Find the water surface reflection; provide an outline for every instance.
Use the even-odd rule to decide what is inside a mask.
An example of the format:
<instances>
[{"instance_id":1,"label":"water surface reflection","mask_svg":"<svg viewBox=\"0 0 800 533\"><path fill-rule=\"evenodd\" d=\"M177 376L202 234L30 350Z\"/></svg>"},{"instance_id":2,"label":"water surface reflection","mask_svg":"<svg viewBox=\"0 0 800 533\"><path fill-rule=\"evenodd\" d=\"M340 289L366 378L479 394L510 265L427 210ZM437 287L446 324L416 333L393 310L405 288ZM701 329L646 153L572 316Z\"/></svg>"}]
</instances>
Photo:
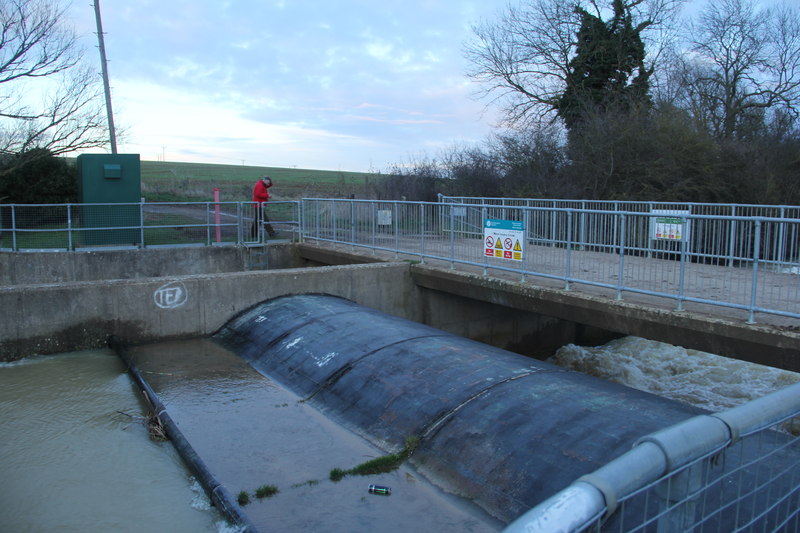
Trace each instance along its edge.
<instances>
[{"instance_id":1,"label":"water surface reflection","mask_svg":"<svg viewBox=\"0 0 800 533\"><path fill-rule=\"evenodd\" d=\"M13 363L0 363L0 478L4 481L0 495L0 522L2 531L27 532L50 531L106 531L139 533L143 531L202 532L233 531L211 506L201 488L191 477L170 442L155 443L148 438L146 427L140 421L146 411L119 358L110 350L93 350L53 356L32 357Z\"/></svg>"}]
</instances>

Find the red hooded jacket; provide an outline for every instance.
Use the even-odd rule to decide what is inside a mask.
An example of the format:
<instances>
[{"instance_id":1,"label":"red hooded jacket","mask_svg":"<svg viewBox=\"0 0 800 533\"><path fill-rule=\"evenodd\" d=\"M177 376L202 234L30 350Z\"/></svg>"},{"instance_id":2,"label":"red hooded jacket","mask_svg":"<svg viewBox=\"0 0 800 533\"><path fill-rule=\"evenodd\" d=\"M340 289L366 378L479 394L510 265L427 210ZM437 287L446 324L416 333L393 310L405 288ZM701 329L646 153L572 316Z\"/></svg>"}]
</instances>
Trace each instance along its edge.
<instances>
[{"instance_id":1,"label":"red hooded jacket","mask_svg":"<svg viewBox=\"0 0 800 533\"><path fill-rule=\"evenodd\" d=\"M262 179L259 179L255 185L253 191L253 198L252 198L255 203L256 207L260 207L261 205L269 200L271 196L268 190L268 188L272 186L271 179L269 185L266 185Z\"/></svg>"}]
</instances>

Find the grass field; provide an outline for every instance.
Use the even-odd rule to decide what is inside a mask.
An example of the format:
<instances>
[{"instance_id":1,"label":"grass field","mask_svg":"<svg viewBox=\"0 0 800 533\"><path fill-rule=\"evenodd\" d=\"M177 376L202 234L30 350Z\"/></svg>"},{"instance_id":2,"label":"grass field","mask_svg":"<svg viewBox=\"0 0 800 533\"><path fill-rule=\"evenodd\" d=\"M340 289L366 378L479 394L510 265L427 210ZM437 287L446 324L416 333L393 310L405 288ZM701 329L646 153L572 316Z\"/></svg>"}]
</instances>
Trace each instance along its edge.
<instances>
[{"instance_id":1,"label":"grass field","mask_svg":"<svg viewBox=\"0 0 800 533\"><path fill-rule=\"evenodd\" d=\"M141 161L142 194L147 201L179 201L183 200L200 201L213 199L213 188L220 188L220 198L225 201L250 200L253 186L259 177L269 175L275 184L271 190L275 200L289 200L307 197L319 197L342 198L353 196L357 198L368 197L376 181L380 178L380 174L288 168L150 161Z\"/></svg>"}]
</instances>

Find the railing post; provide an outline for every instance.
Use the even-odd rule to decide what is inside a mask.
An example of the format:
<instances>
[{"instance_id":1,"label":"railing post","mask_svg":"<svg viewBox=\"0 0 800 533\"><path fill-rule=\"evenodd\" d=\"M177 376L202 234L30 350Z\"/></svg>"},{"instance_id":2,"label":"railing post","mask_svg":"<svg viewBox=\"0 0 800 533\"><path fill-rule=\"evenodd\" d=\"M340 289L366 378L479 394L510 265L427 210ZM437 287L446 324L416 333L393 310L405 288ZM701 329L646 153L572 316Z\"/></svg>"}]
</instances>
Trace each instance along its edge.
<instances>
[{"instance_id":1,"label":"railing post","mask_svg":"<svg viewBox=\"0 0 800 533\"><path fill-rule=\"evenodd\" d=\"M332 227L333 231L332 238L334 245L338 243L337 226L338 226L337 221L337 210L338 202L331 200L332 220Z\"/></svg>"},{"instance_id":2,"label":"railing post","mask_svg":"<svg viewBox=\"0 0 800 533\"><path fill-rule=\"evenodd\" d=\"M74 250L73 243L72 227L71 214L71 204L67 204L67 217L68 239L68 245L67 250L70 251Z\"/></svg>"},{"instance_id":3,"label":"railing post","mask_svg":"<svg viewBox=\"0 0 800 533\"><path fill-rule=\"evenodd\" d=\"M570 210L571 211L567 211L567 224L568 232L567 230L568 237L566 245L565 277L564 278L565 283L564 288L566 290L570 290L570 272L571 268L572 234L572 221L574 212ZM585 215L585 211L582 211L581 216L581 225L583 225L583 218Z\"/></svg>"},{"instance_id":4,"label":"railing post","mask_svg":"<svg viewBox=\"0 0 800 533\"><path fill-rule=\"evenodd\" d=\"M314 235L319 239L320 236L319 231L319 220L320 216L319 207L319 200L314 200Z\"/></svg>"},{"instance_id":5,"label":"railing post","mask_svg":"<svg viewBox=\"0 0 800 533\"><path fill-rule=\"evenodd\" d=\"M399 259L399 233L400 229L399 226L398 213L399 215L398 203L395 201L393 204L393 217L395 240L395 259Z\"/></svg>"},{"instance_id":6,"label":"railing post","mask_svg":"<svg viewBox=\"0 0 800 533\"><path fill-rule=\"evenodd\" d=\"M521 282L525 283L526 279L526 275L527 249L527 238L528 230L530 223L530 211L527 207L522 207L523 211L523 241L522 245L524 250L526 250L521 262L522 266L521 271Z\"/></svg>"},{"instance_id":7,"label":"railing post","mask_svg":"<svg viewBox=\"0 0 800 533\"><path fill-rule=\"evenodd\" d=\"M455 231L454 226L455 222L454 209L452 205L449 206L450 214L450 264L450 269L453 270L455 269L454 259L455 255Z\"/></svg>"},{"instance_id":8,"label":"railing post","mask_svg":"<svg viewBox=\"0 0 800 533\"><path fill-rule=\"evenodd\" d=\"M350 201L350 215L351 237L351 250L354 252L356 248L355 246L356 238L356 227L355 206L355 202L352 198Z\"/></svg>"},{"instance_id":9,"label":"railing post","mask_svg":"<svg viewBox=\"0 0 800 533\"><path fill-rule=\"evenodd\" d=\"M483 263L483 275L484 277L488 275L488 258L485 252L483 255L484 260ZM484 228L486 223L487 211L486 207L483 207L481 211L481 217L483 222Z\"/></svg>"},{"instance_id":10,"label":"railing post","mask_svg":"<svg viewBox=\"0 0 800 533\"><path fill-rule=\"evenodd\" d=\"M581 210L580 235L580 249L585 251L586 235L586 215L587 217L586 208L586 201L581 201Z\"/></svg>"},{"instance_id":11,"label":"railing post","mask_svg":"<svg viewBox=\"0 0 800 533\"><path fill-rule=\"evenodd\" d=\"M17 239L16 230L16 220L15 207L12 203L11 208L11 220L12 242L12 251L18 251Z\"/></svg>"},{"instance_id":12,"label":"railing post","mask_svg":"<svg viewBox=\"0 0 800 533\"><path fill-rule=\"evenodd\" d=\"M239 202L235 205L237 205L237 244L239 245L244 242L244 222L243 218L244 214L243 206L243 202Z\"/></svg>"},{"instance_id":13,"label":"railing post","mask_svg":"<svg viewBox=\"0 0 800 533\"><path fill-rule=\"evenodd\" d=\"M216 236L216 242L221 242L221 228L220 226L221 222L220 203L219 205L220 195L219 188L215 186L214 190L215 212Z\"/></svg>"},{"instance_id":14,"label":"railing post","mask_svg":"<svg viewBox=\"0 0 800 533\"><path fill-rule=\"evenodd\" d=\"M420 204L421 218L421 245L420 262L424 265L425 251L425 243L426 221L426 206L425 202Z\"/></svg>"},{"instance_id":15,"label":"railing post","mask_svg":"<svg viewBox=\"0 0 800 533\"><path fill-rule=\"evenodd\" d=\"M761 226L761 219L755 219L755 226L754 247L753 260L753 268L751 286L751 293L749 311L747 322L749 324L755 324L755 312L757 292L758 275L758 271L760 256Z\"/></svg>"},{"instance_id":16,"label":"railing post","mask_svg":"<svg viewBox=\"0 0 800 533\"><path fill-rule=\"evenodd\" d=\"M737 221L732 218L730 222L730 228L728 248L728 266L733 266L734 262L735 253L736 235L736 231ZM736 217L736 207L734 204L731 208L731 217Z\"/></svg>"},{"instance_id":17,"label":"railing post","mask_svg":"<svg viewBox=\"0 0 800 533\"><path fill-rule=\"evenodd\" d=\"M209 246L211 245L211 212L210 203L206 203L206 225L207 241L206 245Z\"/></svg>"},{"instance_id":18,"label":"railing post","mask_svg":"<svg viewBox=\"0 0 800 533\"><path fill-rule=\"evenodd\" d=\"M376 255L377 227L378 206L376 202L371 202L371 232L372 254L373 256Z\"/></svg>"},{"instance_id":19,"label":"railing post","mask_svg":"<svg viewBox=\"0 0 800 533\"><path fill-rule=\"evenodd\" d=\"M139 248L142 249L145 247L144 237L145 233L144 229L145 225L144 214L144 204L140 199L139 206L139 216L140 224L139 228L140 232L140 237Z\"/></svg>"},{"instance_id":20,"label":"railing post","mask_svg":"<svg viewBox=\"0 0 800 533\"><path fill-rule=\"evenodd\" d=\"M785 252L786 224L783 220L785 219L785 208L781 206L780 211L780 216L781 222L779 223L778 242L777 249L774 257L772 257L773 262L778 263L782 263L786 261L785 256Z\"/></svg>"},{"instance_id":21,"label":"railing post","mask_svg":"<svg viewBox=\"0 0 800 533\"><path fill-rule=\"evenodd\" d=\"M685 291L685 276L686 254L686 242L688 238L685 231L687 224L687 220L685 217L681 217L681 229L680 252L679 288L677 305L676 307L676 311L683 311L683 302Z\"/></svg>"},{"instance_id":22,"label":"railing post","mask_svg":"<svg viewBox=\"0 0 800 533\"><path fill-rule=\"evenodd\" d=\"M614 220L613 237L616 240L618 236L618 225L619 219L616 215L613 220ZM619 206L618 201L614 201L613 203L614 207L614 212L619 212ZM614 245L618 244L615 241ZM624 221L624 216L623 219Z\"/></svg>"},{"instance_id":23,"label":"railing post","mask_svg":"<svg viewBox=\"0 0 800 533\"><path fill-rule=\"evenodd\" d=\"M298 226L298 233L297 238L300 243L304 242L305 233L306 229L305 202L301 199L295 203L297 209L296 213Z\"/></svg>"},{"instance_id":24,"label":"railing post","mask_svg":"<svg viewBox=\"0 0 800 533\"><path fill-rule=\"evenodd\" d=\"M615 218L615 222L619 218L620 233L619 244L619 257L618 276L616 300L622 300L623 277L624 269L625 231L626 225L626 217L624 214L620 214Z\"/></svg>"}]
</instances>

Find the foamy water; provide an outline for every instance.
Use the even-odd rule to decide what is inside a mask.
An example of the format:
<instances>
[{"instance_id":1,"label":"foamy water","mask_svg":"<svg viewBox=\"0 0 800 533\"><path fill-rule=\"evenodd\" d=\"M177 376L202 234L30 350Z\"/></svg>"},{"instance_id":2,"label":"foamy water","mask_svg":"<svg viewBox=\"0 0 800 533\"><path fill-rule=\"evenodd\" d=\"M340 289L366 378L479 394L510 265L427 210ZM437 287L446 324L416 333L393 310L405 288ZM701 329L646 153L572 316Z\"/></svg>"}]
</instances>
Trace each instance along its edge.
<instances>
[{"instance_id":1,"label":"foamy water","mask_svg":"<svg viewBox=\"0 0 800 533\"><path fill-rule=\"evenodd\" d=\"M760 397L800 381L800 374L752 363L727 358L696 350L688 349L638 337L630 336L615 340L598 347L584 347L569 345L560 348L550 360L557 365L626 385L637 389L697 406L712 411L724 410Z\"/></svg>"}]
</instances>

